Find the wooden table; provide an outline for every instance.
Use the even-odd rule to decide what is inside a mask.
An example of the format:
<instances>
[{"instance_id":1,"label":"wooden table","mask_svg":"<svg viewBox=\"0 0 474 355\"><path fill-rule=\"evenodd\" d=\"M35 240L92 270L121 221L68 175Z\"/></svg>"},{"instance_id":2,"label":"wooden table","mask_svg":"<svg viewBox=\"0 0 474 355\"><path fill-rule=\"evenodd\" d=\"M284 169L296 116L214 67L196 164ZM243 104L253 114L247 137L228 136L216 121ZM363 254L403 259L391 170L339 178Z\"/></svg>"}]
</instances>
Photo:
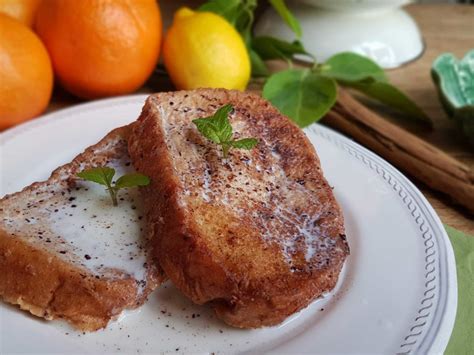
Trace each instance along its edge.
<instances>
[{"instance_id":1,"label":"wooden table","mask_svg":"<svg viewBox=\"0 0 474 355\"><path fill-rule=\"evenodd\" d=\"M411 5L406 8L416 20L422 32L426 45L426 50L421 58L400 68L388 72L393 83L410 95L428 113L435 123L435 131L427 132L402 120L395 114L372 104L375 109L386 116L390 115L390 119L417 134L421 137L441 148L474 169L474 149L466 144L454 123L446 117L438 99L436 91L430 76L430 68L433 61L440 53L451 52L461 58L469 49L474 48L474 6L466 5ZM454 205L446 197L434 192L416 181L416 177L411 178L429 200L441 218L443 222L474 236L474 218L461 208ZM48 109L49 112L81 102L61 90L56 90L52 101ZM163 85L168 86L165 82L160 85L149 83L138 92L146 93L163 90ZM163 11L163 17L171 16Z\"/></svg>"},{"instance_id":2,"label":"wooden table","mask_svg":"<svg viewBox=\"0 0 474 355\"><path fill-rule=\"evenodd\" d=\"M431 63L440 53L451 52L461 58L466 52L474 47L474 6L470 5L412 5L407 8L419 25L426 45L426 50L420 59L403 67L390 71L389 74L391 81L406 92L425 110L435 123L435 130L431 132L426 132L419 129L411 129L421 137L445 151L474 169L474 148L466 143L453 121L447 118L438 99L435 87L431 79L430 73ZM432 191L417 183L417 185L426 196L440 216L443 222L474 236L474 218L465 213L462 209L454 206L443 196Z\"/></svg>"}]
</instances>

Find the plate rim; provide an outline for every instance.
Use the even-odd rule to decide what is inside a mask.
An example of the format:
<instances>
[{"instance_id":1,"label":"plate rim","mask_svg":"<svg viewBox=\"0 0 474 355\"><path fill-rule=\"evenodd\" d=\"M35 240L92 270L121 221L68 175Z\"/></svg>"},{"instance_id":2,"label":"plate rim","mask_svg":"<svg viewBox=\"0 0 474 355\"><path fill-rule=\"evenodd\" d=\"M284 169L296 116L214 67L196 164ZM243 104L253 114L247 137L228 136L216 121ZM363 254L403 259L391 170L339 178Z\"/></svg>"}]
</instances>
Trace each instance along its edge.
<instances>
[{"instance_id":1,"label":"plate rim","mask_svg":"<svg viewBox=\"0 0 474 355\"><path fill-rule=\"evenodd\" d=\"M373 152L350 139L342 134L322 125L311 125L305 129L336 145L360 161L384 179L397 193L408 209L423 236L425 247L425 287L424 296L420 302L420 307L409 330L400 344L400 351L396 354L420 353L443 353L447 347L454 324L457 308L457 279L454 253L449 238L437 213L421 192L407 177L391 164ZM436 280L436 266L440 267L439 273L443 272L443 277L439 280L447 283L445 288L441 287L437 290L439 299L430 327L423 329L427 323L422 320L430 316L430 308L434 305L429 303L434 297L436 290L431 284ZM438 243L437 251L441 253L445 263L441 263L441 259L436 260L431 252L436 244L427 245L434 237ZM424 238L431 230L430 237ZM447 294L439 293L447 289ZM396 185L400 186L400 190L396 190ZM431 339L427 336L431 330ZM425 225L429 225L428 229L424 229Z\"/></svg>"},{"instance_id":2,"label":"plate rim","mask_svg":"<svg viewBox=\"0 0 474 355\"><path fill-rule=\"evenodd\" d=\"M397 193L408 209L423 236L431 234L429 238L425 239L425 268L427 272L425 276L425 291L418 310L419 316L415 316L413 324L400 343L400 354L420 351L442 353L447 346L454 324L457 306L457 285L456 270L453 250L447 234L439 217L431 205L415 185L395 167L381 157L342 134L320 124L313 124L305 129L327 140L366 165L370 169L383 178ZM0 148L9 141L22 134L34 129L51 121L59 121L67 118L72 115L100 109L116 104L136 104L144 101L150 95L144 94L134 94L80 103L70 107L51 112L6 130L0 133ZM440 269L438 273L443 273L439 280L448 283L443 290L442 286L437 290L439 299L432 322L428 328L422 320L430 315L430 310L433 304L426 306L434 296L435 290L430 284L436 279L436 266ZM434 238L438 244L439 259L430 254L436 243L428 247L426 243ZM444 263L441 263L440 257L444 257ZM447 290L446 295L440 292ZM396 186L400 186L400 190L396 190Z\"/></svg>"}]
</instances>

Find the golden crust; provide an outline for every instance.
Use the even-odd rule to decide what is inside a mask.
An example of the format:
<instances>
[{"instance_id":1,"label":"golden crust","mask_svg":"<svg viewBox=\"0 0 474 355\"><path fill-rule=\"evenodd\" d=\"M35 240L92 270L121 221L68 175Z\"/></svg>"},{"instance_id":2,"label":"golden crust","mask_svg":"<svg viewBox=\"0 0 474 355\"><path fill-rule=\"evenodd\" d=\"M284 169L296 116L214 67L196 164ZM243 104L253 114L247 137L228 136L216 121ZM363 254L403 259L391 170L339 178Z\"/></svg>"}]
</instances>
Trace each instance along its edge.
<instances>
[{"instance_id":1,"label":"golden crust","mask_svg":"<svg viewBox=\"0 0 474 355\"><path fill-rule=\"evenodd\" d=\"M147 281L143 291L139 292L137 281L131 276L118 272L118 276L104 275L99 276L87 269L62 258L51 248L46 248L28 235L13 235L7 232L7 225L0 227L0 296L7 302L17 305L35 315L47 319L64 319L80 330L91 331L105 327L110 320L116 318L125 308L136 308L146 300L147 295L165 279L161 269L152 263L148 266L146 277ZM8 211L14 210L17 199L29 198L46 186L50 188L75 175L79 170L101 163L109 157L127 153L127 139L131 127L127 126L112 131L96 145L90 147L71 162L55 170L47 181L35 183L18 193L6 196L0 202L0 216L4 217ZM40 194L44 199L44 191Z\"/></svg>"},{"instance_id":2,"label":"golden crust","mask_svg":"<svg viewBox=\"0 0 474 355\"><path fill-rule=\"evenodd\" d=\"M156 94L149 97L129 140L129 151L136 168L151 177L153 183L142 190L146 210L147 226L155 244L155 253L165 273L181 291L199 305L210 301L219 317L229 324L237 327L252 328L277 324L293 313L305 307L314 299L334 287L349 249L345 238L342 213L334 198L331 188L323 177L317 155L304 133L263 99L253 94L215 89L199 90ZM259 145L251 151L233 150L227 162L222 162L216 147L198 135L191 119L210 115L219 107L230 102L235 108L231 121L239 138L254 137L259 139Z\"/></svg>"}]
</instances>

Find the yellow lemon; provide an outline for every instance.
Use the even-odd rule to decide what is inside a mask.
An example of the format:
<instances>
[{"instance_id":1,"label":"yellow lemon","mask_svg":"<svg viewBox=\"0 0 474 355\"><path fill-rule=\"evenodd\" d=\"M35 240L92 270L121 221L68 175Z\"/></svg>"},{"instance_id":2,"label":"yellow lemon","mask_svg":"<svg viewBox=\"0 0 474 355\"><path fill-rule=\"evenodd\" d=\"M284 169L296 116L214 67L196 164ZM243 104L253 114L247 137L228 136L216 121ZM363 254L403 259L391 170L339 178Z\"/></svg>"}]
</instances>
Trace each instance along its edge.
<instances>
[{"instance_id":1,"label":"yellow lemon","mask_svg":"<svg viewBox=\"0 0 474 355\"><path fill-rule=\"evenodd\" d=\"M175 86L179 89L192 89L202 87L222 88L244 90L250 78L251 70L249 57L244 43L238 32L222 17L210 12L195 12L187 8L181 8L176 13L172 24L165 36L163 47L164 64Z\"/></svg>"}]
</instances>

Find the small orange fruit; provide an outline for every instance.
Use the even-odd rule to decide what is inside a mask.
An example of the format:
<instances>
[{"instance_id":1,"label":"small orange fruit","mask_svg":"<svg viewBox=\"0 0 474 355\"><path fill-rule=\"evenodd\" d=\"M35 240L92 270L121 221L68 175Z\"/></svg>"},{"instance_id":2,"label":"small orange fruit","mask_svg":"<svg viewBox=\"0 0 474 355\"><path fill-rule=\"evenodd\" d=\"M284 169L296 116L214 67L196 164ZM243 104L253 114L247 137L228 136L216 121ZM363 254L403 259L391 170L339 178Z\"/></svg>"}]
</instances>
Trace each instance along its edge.
<instances>
[{"instance_id":1,"label":"small orange fruit","mask_svg":"<svg viewBox=\"0 0 474 355\"><path fill-rule=\"evenodd\" d=\"M53 67L59 81L68 91L82 98L97 98L128 93L136 90L144 83L153 71L159 56L162 27L160 11L156 0L82 0L78 1L50 0L43 0L38 10L36 18L36 30L48 49L53 63Z\"/></svg>"},{"instance_id":2,"label":"small orange fruit","mask_svg":"<svg viewBox=\"0 0 474 355\"><path fill-rule=\"evenodd\" d=\"M44 46L38 37L25 25L7 15L0 14L0 130L37 116L46 108L50 99L53 85L53 74L51 62Z\"/></svg>"},{"instance_id":3,"label":"small orange fruit","mask_svg":"<svg viewBox=\"0 0 474 355\"><path fill-rule=\"evenodd\" d=\"M33 25L36 12L41 0L0 0L0 13L4 13L20 21L30 27Z\"/></svg>"}]
</instances>

